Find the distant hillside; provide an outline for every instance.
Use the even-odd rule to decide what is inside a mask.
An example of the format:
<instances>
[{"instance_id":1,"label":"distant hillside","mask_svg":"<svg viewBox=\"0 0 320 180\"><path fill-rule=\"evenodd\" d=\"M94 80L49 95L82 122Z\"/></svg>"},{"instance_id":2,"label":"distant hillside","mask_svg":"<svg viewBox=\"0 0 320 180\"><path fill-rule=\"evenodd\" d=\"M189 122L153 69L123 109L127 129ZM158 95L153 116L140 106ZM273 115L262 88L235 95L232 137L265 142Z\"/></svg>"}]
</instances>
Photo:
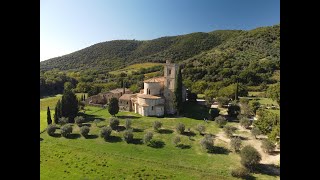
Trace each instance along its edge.
<instances>
[{"instance_id":1,"label":"distant hillside","mask_svg":"<svg viewBox=\"0 0 320 180\"><path fill-rule=\"evenodd\" d=\"M55 68L59 70L82 70L90 68L92 69L112 71L116 68L123 68L128 65L136 63L147 62L156 62L161 63L165 62L165 59L170 59L178 61L184 60L198 54L203 51L209 50L218 45L224 42L229 38L238 36L241 31L235 30L226 30L224 31L216 31L208 33L193 33L185 35L168 37L163 37L156 39L147 41L127 40L118 40L99 43L70 54L40 62L40 70L50 70Z\"/></svg>"}]
</instances>

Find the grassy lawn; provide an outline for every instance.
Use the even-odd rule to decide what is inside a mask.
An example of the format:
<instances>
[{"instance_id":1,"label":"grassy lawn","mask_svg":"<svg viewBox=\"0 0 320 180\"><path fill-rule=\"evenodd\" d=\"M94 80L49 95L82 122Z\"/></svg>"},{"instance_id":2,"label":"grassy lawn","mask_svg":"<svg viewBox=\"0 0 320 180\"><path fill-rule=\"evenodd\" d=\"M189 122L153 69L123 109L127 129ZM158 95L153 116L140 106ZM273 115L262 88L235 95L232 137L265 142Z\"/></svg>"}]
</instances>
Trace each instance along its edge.
<instances>
[{"instance_id":1,"label":"grassy lawn","mask_svg":"<svg viewBox=\"0 0 320 180\"><path fill-rule=\"evenodd\" d=\"M239 155L228 151L224 144L216 144L219 148L215 153L211 154L202 150L199 141L204 137L194 130L197 124L204 124L206 127L206 132L215 134L221 131L211 120L208 124L201 120L197 120L190 118L183 117L179 118L167 118L143 117L137 114L130 112L121 112L117 115L120 120L120 126L124 125L125 119L130 118L132 121L132 126L134 130L134 142L129 144L122 140L123 134L123 130L111 132L111 141L105 142L99 135L100 128L108 124L110 115L107 110L96 107L86 107L86 115L90 121L85 124L91 126L88 140L79 135L79 126L73 125L73 134L71 138L57 137L51 137L44 133L39 136L43 139L40 143L40 179L79 179L83 178L94 179L235 179L230 174L230 169L240 165L240 160ZM183 146L180 148L174 146L172 140L177 134L174 129L179 122L186 124L186 129L190 128L194 132L190 138L186 135L180 135ZM160 144L156 147L151 147L141 143L144 134L149 131L154 133L153 139ZM158 132L154 132L152 125L155 120L163 122L162 130ZM253 174L257 179L278 179L280 178L261 174ZM103 120L97 126L91 121L96 118ZM56 133L60 134L59 128Z\"/></svg>"},{"instance_id":2,"label":"grassy lawn","mask_svg":"<svg viewBox=\"0 0 320 180\"><path fill-rule=\"evenodd\" d=\"M205 98L205 94L197 94L197 98L200 99L204 99Z\"/></svg>"},{"instance_id":3,"label":"grassy lawn","mask_svg":"<svg viewBox=\"0 0 320 180\"><path fill-rule=\"evenodd\" d=\"M133 72L131 71L136 71L140 69L141 68L148 68L160 65L163 65L163 63L138 63L140 64L135 64L125 67L125 68L114 71L109 72L110 74L117 75L122 73L122 72L127 74L131 74Z\"/></svg>"}]
</instances>

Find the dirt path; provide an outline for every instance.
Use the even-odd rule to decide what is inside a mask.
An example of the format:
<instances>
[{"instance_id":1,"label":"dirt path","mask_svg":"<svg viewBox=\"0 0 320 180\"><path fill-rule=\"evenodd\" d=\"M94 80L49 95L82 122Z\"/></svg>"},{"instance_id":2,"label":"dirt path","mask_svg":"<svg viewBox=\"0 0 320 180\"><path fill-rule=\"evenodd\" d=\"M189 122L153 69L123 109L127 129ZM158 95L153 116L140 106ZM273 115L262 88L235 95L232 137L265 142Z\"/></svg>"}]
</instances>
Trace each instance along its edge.
<instances>
[{"instance_id":1,"label":"dirt path","mask_svg":"<svg viewBox=\"0 0 320 180\"><path fill-rule=\"evenodd\" d=\"M257 149L259 153L260 153L262 157L261 164L271 164L278 165L280 158L280 150L276 149L275 153L274 153L271 155L268 154L263 151L261 147L261 140L256 139L251 135L250 130L248 130L239 125L237 126L239 133L234 135L242 136L243 141L243 145L250 145ZM217 140L222 141L225 143L227 143L229 147L229 145L230 139L227 137L223 131L221 131L215 135ZM258 137L261 138L265 138L262 136Z\"/></svg>"}]
</instances>

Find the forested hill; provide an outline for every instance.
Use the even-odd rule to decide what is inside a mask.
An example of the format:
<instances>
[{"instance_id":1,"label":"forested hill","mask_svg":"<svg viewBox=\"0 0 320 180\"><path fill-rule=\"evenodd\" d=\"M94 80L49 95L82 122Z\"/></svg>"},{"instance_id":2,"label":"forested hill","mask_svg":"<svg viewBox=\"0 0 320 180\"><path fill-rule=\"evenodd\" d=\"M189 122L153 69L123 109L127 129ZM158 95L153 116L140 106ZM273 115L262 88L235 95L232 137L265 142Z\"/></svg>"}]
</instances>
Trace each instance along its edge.
<instances>
[{"instance_id":1,"label":"forested hill","mask_svg":"<svg viewBox=\"0 0 320 180\"><path fill-rule=\"evenodd\" d=\"M118 70L133 64L137 64L147 62L158 62L163 63L169 59L175 62L179 62L183 68L182 73L184 85L195 92L202 93L211 87L215 87L212 83L223 83L216 87L225 87L238 81L244 85L249 86L271 85L280 81L280 24L267 27L262 27L247 31L239 30L220 30L207 33L200 32L177 36L163 37L157 39L145 41L129 40L118 40L99 43L64 56L54 58L40 62L40 90L42 95L56 94L62 92L63 88L63 83L67 81L72 82L77 88L79 92L87 92L93 87L92 83L100 83L99 85L104 87L94 89L94 94L104 89L106 91L111 88L118 87L122 87L121 82L126 80L126 86L136 85L140 88L135 89L143 88L143 79L151 76L158 76L163 74L161 67L140 68L138 72L132 73L108 73L111 71ZM101 83L109 83L103 85Z\"/></svg>"},{"instance_id":2,"label":"forested hill","mask_svg":"<svg viewBox=\"0 0 320 180\"><path fill-rule=\"evenodd\" d=\"M40 70L50 70L55 68L59 70L80 70L89 68L109 71L117 68L124 67L131 64L143 62L165 62L166 59L170 59L178 61L184 60L198 54L203 51L209 50L218 45L225 42L229 39L240 35L242 31L236 30L221 30L208 33L203 33L201 32L178 36L164 37L152 40L145 41L129 40L117 40L100 43L91 46L64 56L54 58L40 62Z\"/></svg>"}]
</instances>

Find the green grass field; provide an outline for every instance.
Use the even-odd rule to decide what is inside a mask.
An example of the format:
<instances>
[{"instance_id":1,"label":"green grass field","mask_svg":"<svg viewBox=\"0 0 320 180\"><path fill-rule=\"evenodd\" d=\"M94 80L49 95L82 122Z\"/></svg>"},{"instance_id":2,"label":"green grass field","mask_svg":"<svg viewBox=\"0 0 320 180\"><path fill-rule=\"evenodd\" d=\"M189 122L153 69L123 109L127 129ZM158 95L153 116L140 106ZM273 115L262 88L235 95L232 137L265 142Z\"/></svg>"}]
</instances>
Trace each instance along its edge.
<instances>
[{"instance_id":1,"label":"green grass field","mask_svg":"<svg viewBox=\"0 0 320 180\"><path fill-rule=\"evenodd\" d=\"M125 67L125 68L114 71L109 72L110 74L117 75L123 73L130 74L134 71L136 71L140 69L141 68L148 68L160 65L163 65L163 63L138 63L140 64L135 64Z\"/></svg>"},{"instance_id":2,"label":"green grass field","mask_svg":"<svg viewBox=\"0 0 320 180\"><path fill-rule=\"evenodd\" d=\"M117 115L120 120L120 126L124 125L125 119L130 118L134 129L134 143L128 144L122 140L123 135L123 131L113 131L111 141L105 142L99 135L100 128L108 124L111 116L106 109L102 109L97 107L86 107L86 115L90 121L86 124L91 126L88 140L79 135L79 126L73 125L73 133L71 138L59 137L59 128L57 131L57 137L51 137L44 133L40 135L41 140L40 145L40 177L42 180L49 179L136 179L235 179L230 174L231 168L241 165L239 155L228 151L226 148L227 144L216 144L218 150L212 155L202 150L199 142L203 137L194 129L198 123L206 125L206 132L215 134L221 131L214 122L204 123L203 120L197 120L189 118L167 118L143 117L137 114L129 112L121 112ZM175 125L180 122L183 123L195 133L190 139L185 135L181 135L183 147L179 148L174 146L172 140L177 134L174 129ZM144 134L150 130L154 135L153 139L157 141L159 145L158 147L151 147L141 143ZM162 129L159 133L153 131L152 124L156 119L163 123ZM253 176L259 179L278 179L280 178L261 174L254 174ZM98 126L91 122L94 118L99 118L102 120Z\"/></svg>"}]
</instances>

